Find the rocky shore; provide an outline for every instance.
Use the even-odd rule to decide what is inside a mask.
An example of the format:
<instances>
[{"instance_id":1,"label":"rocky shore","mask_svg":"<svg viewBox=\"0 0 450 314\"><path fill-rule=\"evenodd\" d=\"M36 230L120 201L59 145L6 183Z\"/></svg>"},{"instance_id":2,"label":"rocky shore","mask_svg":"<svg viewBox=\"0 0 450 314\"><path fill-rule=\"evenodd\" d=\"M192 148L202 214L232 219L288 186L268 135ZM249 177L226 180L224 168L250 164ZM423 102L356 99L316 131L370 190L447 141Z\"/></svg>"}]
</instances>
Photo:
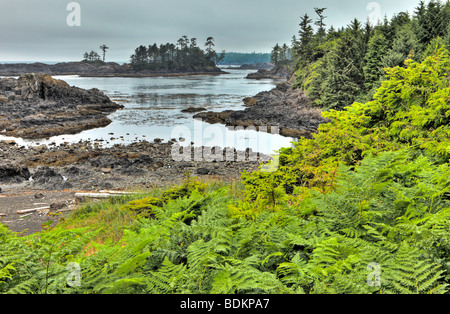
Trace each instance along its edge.
<instances>
[{"instance_id":1,"label":"rocky shore","mask_svg":"<svg viewBox=\"0 0 450 314\"><path fill-rule=\"evenodd\" d=\"M277 65L277 66L269 68L259 68L257 72L248 74L246 78L249 79L264 79L283 80L287 80L289 79L291 75L291 71L289 66L287 65Z\"/></svg>"},{"instance_id":2,"label":"rocky shore","mask_svg":"<svg viewBox=\"0 0 450 314\"><path fill-rule=\"evenodd\" d=\"M166 76L208 75L217 75L227 73L216 67L196 67L186 68L185 71L169 72L163 70L157 71L141 71L137 72L133 70L129 64L120 64L113 62L101 63L101 64L85 62L63 62L55 64L38 63L0 64L0 76L17 76L28 73L39 73L53 76L60 75L78 75L84 77L143 77Z\"/></svg>"},{"instance_id":3,"label":"rocky shore","mask_svg":"<svg viewBox=\"0 0 450 314\"><path fill-rule=\"evenodd\" d=\"M0 78L0 135L30 139L43 138L64 134L75 134L84 130L106 126L112 122L107 116L116 110L123 108L123 106L111 101L105 94L97 89L86 90L70 86L64 81L55 79L48 75L42 74L23 74L18 79L10 78Z\"/></svg>"},{"instance_id":4,"label":"rocky shore","mask_svg":"<svg viewBox=\"0 0 450 314\"><path fill-rule=\"evenodd\" d=\"M186 148L190 154L186 154L184 159L174 158L181 149L180 144L175 139L166 143L141 141L128 145L116 145L106 148L99 147L98 143L84 142L50 147L45 145L28 148L16 145L14 141L0 141L0 221L16 232L24 232L28 234L40 231L43 223L57 219L51 213L70 211L78 201L76 193L92 193L104 190L115 191L122 191L126 190L137 191L153 188L169 187L181 183L187 174L202 180L211 181L217 180L224 181L238 180L243 171L251 172L258 169L259 165L267 161L270 157L257 154L250 151L238 152L234 150L227 156L230 151L206 147L194 148ZM211 153L216 154L217 159L211 158ZM29 209L37 209L27 213L23 212ZM235 157L230 159L231 154Z\"/></svg>"},{"instance_id":5,"label":"rocky shore","mask_svg":"<svg viewBox=\"0 0 450 314\"><path fill-rule=\"evenodd\" d=\"M230 110L221 112L213 112L209 111L197 113L194 118L201 119L209 123L218 123L230 126L257 127L267 127L267 132L272 132L271 127L277 127L279 134L286 136L295 138L304 137L310 137L312 133L315 133L321 123L329 122L322 115L320 109L312 107L305 93L301 89L292 89L292 81L286 81L278 84L273 90L262 92L252 97L244 99L247 108L239 111L234 111Z\"/></svg>"},{"instance_id":6,"label":"rocky shore","mask_svg":"<svg viewBox=\"0 0 450 314\"><path fill-rule=\"evenodd\" d=\"M104 189L121 189L158 187L174 184L180 181L185 173L190 173L194 176L206 176L210 179L214 177L233 180L239 178L242 171L253 171L257 169L260 163L267 161L269 157L249 151L238 152L233 149L233 158L227 157L225 149L205 147L194 148L190 147L182 148L179 142L174 139L166 143L142 141L126 145L117 144L111 147L99 147L98 143L84 142L50 147L45 145L27 148L16 144L12 141L0 141L0 186L4 192L10 189L72 190L94 191ZM190 150L190 154L181 159L182 149ZM215 153L216 158L209 158Z\"/></svg>"}]
</instances>

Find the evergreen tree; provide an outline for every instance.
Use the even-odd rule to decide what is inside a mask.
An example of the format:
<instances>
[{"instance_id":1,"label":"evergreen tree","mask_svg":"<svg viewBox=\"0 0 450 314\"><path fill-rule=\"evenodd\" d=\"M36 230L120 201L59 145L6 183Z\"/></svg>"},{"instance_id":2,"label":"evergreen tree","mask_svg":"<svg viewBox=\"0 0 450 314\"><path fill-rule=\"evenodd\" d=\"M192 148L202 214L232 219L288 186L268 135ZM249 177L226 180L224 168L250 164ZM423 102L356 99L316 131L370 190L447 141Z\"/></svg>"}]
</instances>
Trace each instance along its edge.
<instances>
[{"instance_id":1,"label":"evergreen tree","mask_svg":"<svg viewBox=\"0 0 450 314\"><path fill-rule=\"evenodd\" d=\"M306 13L301 19L299 34L299 48L298 52L299 58L299 62L302 64L308 63L311 59L313 52L312 42L314 33L313 34L313 29L311 25L312 21Z\"/></svg>"},{"instance_id":2,"label":"evergreen tree","mask_svg":"<svg viewBox=\"0 0 450 314\"><path fill-rule=\"evenodd\" d=\"M106 51L110 48L106 45L104 44L100 46L100 48L103 54L103 62L105 62L106 55Z\"/></svg>"},{"instance_id":3,"label":"evergreen tree","mask_svg":"<svg viewBox=\"0 0 450 314\"><path fill-rule=\"evenodd\" d=\"M419 56L421 52L420 49L421 47L418 40L416 35L412 28L411 24L406 24L401 28L399 29L395 38L393 42L392 47L384 57L383 62L384 67L405 66L404 62L409 56L413 58Z\"/></svg>"},{"instance_id":4,"label":"evergreen tree","mask_svg":"<svg viewBox=\"0 0 450 314\"><path fill-rule=\"evenodd\" d=\"M368 46L368 50L365 57L366 63L364 67L365 87L367 91L371 91L374 87L378 87L377 83L380 79L384 73L383 68L383 59L386 53L387 49L387 40L381 33L377 32L370 40Z\"/></svg>"},{"instance_id":5,"label":"evergreen tree","mask_svg":"<svg viewBox=\"0 0 450 314\"><path fill-rule=\"evenodd\" d=\"M445 35L446 27L448 22L445 18L447 14L446 10L444 10L444 6L437 0L432 0L426 5L422 0L416 9L415 13L417 22L417 34L421 43L426 46L433 38L438 37L442 37Z\"/></svg>"},{"instance_id":6,"label":"evergreen tree","mask_svg":"<svg viewBox=\"0 0 450 314\"><path fill-rule=\"evenodd\" d=\"M270 59L272 64L276 65L279 61L280 61L282 52L281 48L278 43L273 47L271 54L271 58Z\"/></svg>"},{"instance_id":7,"label":"evergreen tree","mask_svg":"<svg viewBox=\"0 0 450 314\"><path fill-rule=\"evenodd\" d=\"M450 48L450 23L447 28L446 33L443 39L444 39L444 44L448 47L446 48Z\"/></svg>"},{"instance_id":8,"label":"evergreen tree","mask_svg":"<svg viewBox=\"0 0 450 314\"><path fill-rule=\"evenodd\" d=\"M323 15L323 12L327 9L325 8L314 8L315 11L318 16L318 18L316 22L315 23L316 26L318 26L317 34L316 35L318 43L320 46L322 44L324 39L326 35L326 30L325 28L326 24L324 23L324 19L327 17Z\"/></svg>"},{"instance_id":9,"label":"evergreen tree","mask_svg":"<svg viewBox=\"0 0 450 314\"><path fill-rule=\"evenodd\" d=\"M357 98L361 92L364 81L364 75L362 70L359 66L358 57L359 52L354 44L353 31L347 31L342 37L334 50L330 53L325 76L326 78L323 85L324 90L321 101L325 109L341 109L352 104Z\"/></svg>"}]
</instances>

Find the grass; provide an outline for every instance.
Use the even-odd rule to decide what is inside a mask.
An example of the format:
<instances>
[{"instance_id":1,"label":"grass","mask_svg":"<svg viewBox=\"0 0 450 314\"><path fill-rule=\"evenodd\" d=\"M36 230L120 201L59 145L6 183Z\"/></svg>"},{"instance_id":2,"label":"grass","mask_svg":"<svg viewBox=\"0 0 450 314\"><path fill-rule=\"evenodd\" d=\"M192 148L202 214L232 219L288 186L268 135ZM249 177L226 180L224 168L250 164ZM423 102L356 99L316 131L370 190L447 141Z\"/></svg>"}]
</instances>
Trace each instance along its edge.
<instances>
[{"instance_id":1,"label":"grass","mask_svg":"<svg viewBox=\"0 0 450 314\"><path fill-rule=\"evenodd\" d=\"M218 178L209 178L200 180L196 177L191 177L190 174L186 174L183 182L170 188L154 188L146 190L133 190L133 194L107 198L102 200L89 200L80 204L78 208L61 221L59 224L62 228L72 229L84 227L89 227L96 230L102 230L94 241L100 244L111 241L115 243L119 242L122 238L124 229L129 228L145 214L145 211L133 210L131 206L126 206L134 201L138 204L140 200L149 199L151 198L165 200L182 197L196 188L203 188L205 193L223 188L228 186L230 198L238 199L242 198L244 194L244 184L239 180L224 181Z\"/></svg>"}]
</instances>

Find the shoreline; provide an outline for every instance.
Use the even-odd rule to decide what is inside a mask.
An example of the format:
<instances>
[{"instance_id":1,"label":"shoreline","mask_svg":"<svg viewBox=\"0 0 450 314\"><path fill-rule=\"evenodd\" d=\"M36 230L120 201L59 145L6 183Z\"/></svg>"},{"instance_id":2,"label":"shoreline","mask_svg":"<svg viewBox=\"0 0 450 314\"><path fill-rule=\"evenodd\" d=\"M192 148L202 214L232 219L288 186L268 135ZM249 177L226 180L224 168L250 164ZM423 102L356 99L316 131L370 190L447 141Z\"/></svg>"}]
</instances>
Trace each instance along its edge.
<instances>
[{"instance_id":1,"label":"shoreline","mask_svg":"<svg viewBox=\"0 0 450 314\"><path fill-rule=\"evenodd\" d=\"M174 151L181 149L177 140L172 140L167 143L141 141L126 145L117 144L111 147L100 148L91 141L87 141L71 144L62 144L56 147L42 145L28 148L9 141L0 141L0 223L4 223L13 231L31 233L40 231L43 223L56 218L49 214L66 210L78 201L75 194L79 192L96 193L106 190L113 191L140 191L155 188L162 188L180 184L187 175L206 181L234 182L240 180L242 172L255 172L262 163L266 163L271 158L266 155L255 153L250 150L242 151L232 150L232 160L225 149L221 151L211 147L189 148L183 158L174 158ZM55 209L48 211L34 210L25 217L16 211L41 208L44 206ZM210 157L216 155L216 161ZM218 156L223 155L222 161Z\"/></svg>"},{"instance_id":2,"label":"shoreline","mask_svg":"<svg viewBox=\"0 0 450 314\"><path fill-rule=\"evenodd\" d=\"M37 62L32 63L0 63L0 76L18 76L29 73L44 74L52 76L77 75L84 77L159 77L185 76L204 75L213 75L230 74L217 67L190 68L185 71L164 71L166 70L150 71L146 70L142 71L136 71L132 70L129 64L125 64L121 65L113 62L108 62L101 65L94 65L84 62L62 62L54 64L48 64Z\"/></svg>"}]
</instances>

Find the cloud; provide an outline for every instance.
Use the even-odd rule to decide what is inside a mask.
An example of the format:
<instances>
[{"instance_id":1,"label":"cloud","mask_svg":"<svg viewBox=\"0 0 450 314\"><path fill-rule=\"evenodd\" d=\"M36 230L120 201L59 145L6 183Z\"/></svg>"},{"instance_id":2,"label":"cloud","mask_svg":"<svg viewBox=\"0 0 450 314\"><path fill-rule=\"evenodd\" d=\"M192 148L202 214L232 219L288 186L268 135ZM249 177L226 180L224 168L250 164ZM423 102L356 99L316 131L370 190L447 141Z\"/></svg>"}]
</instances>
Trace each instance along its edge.
<instances>
[{"instance_id":1,"label":"cloud","mask_svg":"<svg viewBox=\"0 0 450 314\"><path fill-rule=\"evenodd\" d=\"M198 38L199 45L209 36L214 36L217 50L250 52L255 51L268 51L277 43L289 43L293 35L297 34L300 17L306 13L314 17L314 7L326 7L327 24L339 27L348 24L351 19L356 17L363 21L368 15L367 5L374 1L350 0L230 0L226 1L208 0L167 0L163 1L147 0L79 0L81 11L81 27L69 27L65 21L69 12L66 8L70 1L54 0L0 0L0 60L79 60L86 50L98 50L98 46L104 43L111 48L107 55L110 60L127 60L137 46L143 44L174 42L183 35ZM393 1L379 0L380 15L391 15L396 12L411 10L417 5L409 0Z\"/></svg>"}]
</instances>

